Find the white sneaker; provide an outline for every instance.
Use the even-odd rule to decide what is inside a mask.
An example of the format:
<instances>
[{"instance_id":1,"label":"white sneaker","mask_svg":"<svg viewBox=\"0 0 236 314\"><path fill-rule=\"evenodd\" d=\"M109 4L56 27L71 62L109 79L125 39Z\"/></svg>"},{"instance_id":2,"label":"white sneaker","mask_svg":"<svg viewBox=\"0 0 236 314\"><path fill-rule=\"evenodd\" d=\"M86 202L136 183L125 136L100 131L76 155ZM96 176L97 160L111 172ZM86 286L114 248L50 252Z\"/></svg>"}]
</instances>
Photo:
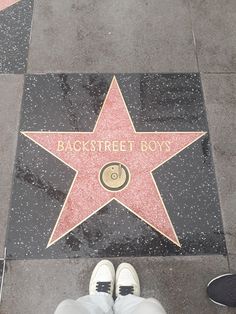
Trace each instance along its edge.
<instances>
[{"instance_id":1,"label":"white sneaker","mask_svg":"<svg viewBox=\"0 0 236 314\"><path fill-rule=\"evenodd\" d=\"M113 295L115 279L115 270L113 265L110 261L106 260L102 260L95 267L91 276L89 287L89 294L92 295L98 294L102 292L107 293Z\"/></svg>"},{"instance_id":2,"label":"white sneaker","mask_svg":"<svg viewBox=\"0 0 236 314\"><path fill-rule=\"evenodd\" d=\"M140 284L138 276L136 271L132 265L128 263L123 263L118 266L116 273L116 296L124 296L130 294L132 294L136 296L140 296Z\"/></svg>"}]
</instances>

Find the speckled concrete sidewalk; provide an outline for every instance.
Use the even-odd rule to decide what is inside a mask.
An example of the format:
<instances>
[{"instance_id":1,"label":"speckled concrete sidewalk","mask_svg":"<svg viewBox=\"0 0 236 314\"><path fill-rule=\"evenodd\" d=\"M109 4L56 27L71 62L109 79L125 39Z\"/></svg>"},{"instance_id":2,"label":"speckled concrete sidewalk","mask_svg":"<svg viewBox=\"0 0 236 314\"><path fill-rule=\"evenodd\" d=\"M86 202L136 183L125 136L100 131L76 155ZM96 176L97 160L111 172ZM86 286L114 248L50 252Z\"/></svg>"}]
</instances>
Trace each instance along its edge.
<instances>
[{"instance_id":1,"label":"speckled concrete sidewalk","mask_svg":"<svg viewBox=\"0 0 236 314\"><path fill-rule=\"evenodd\" d=\"M76 298L88 293L88 285L91 272L96 263L103 257L108 257L117 265L122 261L132 262L140 276L143 297L158 297L168 314L196 314L235 313L235 310L218 307L207 299L206 285L210 279L219 274L236 271L236 214L235 210L236 194L236 142L235 137L236 105L236 31L236 2L232 0L137 0L105 1L89 0L23 0L19 1L3 1L0 5L0 188L0 278L3 278L4 252L6 247L5 269L0 314L52 314L58 303L66 298ZM206 158L205 166L211 169L210 186L202 184L201 197L193 196L190 203L183 191L171 193L173 186L168 186L168 176L174 173L175 165L183 160L198 159L197 165L201 165L200 146L195 146L179 159L174 159L173 164L156 174L155 181L160 176L159 188L182 249L178 249L166 236L171 235L170 229L160 234L123 207L110 205L82 227L78 226L47 251L45 244L49 239L73 178L73 171L69 168L60 168L60 163L29 141L24 143L19 132L24 127L36 131L70 131L91 132L108 89L111 78L116 74L135 128L151 132L156 125L162 131L203 131L209 127L211 149L202 153ZM164 115L158 116L148 89L154 77L160 91L153 94L160 102ZM199 211L197 215L186 218L181 210L183 200ZM209 193L215 197L206 203L200 201ZM188 189L178 175L175 179L179 186ZM131 73L148 73L141 80ZM34 204L51 204L42 211ZM197 179L206 183L204 169ZM193 90L187 89L186 80L192 81ZM220 205L218 204L217 191L214 180L216 174ZM196 120L186 118L186 112L192 113ZM142 94L141 101L136 103L138 93ZM16 212L14 200L21 205ZM171 215L173 203L178 210ZM210 219L209 233L204 229ZM60 116L62 123L53 124ZM38 167L36 172L31 171L34 164ZM27 126L26 116L32 118ZM171 125L173 116L177 122ZM26 202L35 200L32 206ZM189 109L188 103L196 106ZM196 187L190 184L192 192ZM207 214L202 214L207 207Z\"/></svg>"}]
</instances>

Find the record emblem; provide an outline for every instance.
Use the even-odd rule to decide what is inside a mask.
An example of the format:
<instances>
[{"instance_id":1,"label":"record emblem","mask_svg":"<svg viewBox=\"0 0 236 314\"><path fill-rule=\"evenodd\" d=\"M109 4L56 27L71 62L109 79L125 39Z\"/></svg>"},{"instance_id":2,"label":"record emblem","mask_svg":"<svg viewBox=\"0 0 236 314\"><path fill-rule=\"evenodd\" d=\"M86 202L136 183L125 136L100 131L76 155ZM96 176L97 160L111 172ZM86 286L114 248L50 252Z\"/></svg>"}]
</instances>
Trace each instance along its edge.
<instances>
[{"instance_id":1,"label":"record emblem","mask_svg":"<svg viewBox=\"0 0 236 314\"><path fill-rule=\"evenodd\" d=\"M104 188L110 191L118 191L124 189L127 185L129 181L130 177L130 175L127 167L122 164L118 162L112 162L107 164L101 169L99 178L101 183Z\"/></svg>"}]
</instances>

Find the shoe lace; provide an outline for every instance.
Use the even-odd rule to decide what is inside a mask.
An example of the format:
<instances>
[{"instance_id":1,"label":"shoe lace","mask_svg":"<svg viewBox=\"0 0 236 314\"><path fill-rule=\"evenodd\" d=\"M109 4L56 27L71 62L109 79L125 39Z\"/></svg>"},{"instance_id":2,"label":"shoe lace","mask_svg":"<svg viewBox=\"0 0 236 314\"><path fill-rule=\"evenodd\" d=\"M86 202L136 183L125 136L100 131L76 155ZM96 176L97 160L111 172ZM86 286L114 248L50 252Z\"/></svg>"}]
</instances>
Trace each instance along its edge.
<instances>
[{"instance_id":1,"label":"shoe lace","mask_svg":"<svg viewBox=\"0 0 236 314\"><path fill-rule=\"evenodd\" d=\"M96 286L96 290L97 292L101 292L110 293L111 287L111 282L97 282Z\"/></svg>"},{"instance_id":2,"label":"shoe lace","mask_svg":"<svg viewBox=\"0 0 236 314\"><path fill-rule=\"evenodd\" d=\"M133 294L134 292L134 287L132 286L120 286L119 289L119 294L123 296L130 294Z\"/></svg>"}]
</instances>

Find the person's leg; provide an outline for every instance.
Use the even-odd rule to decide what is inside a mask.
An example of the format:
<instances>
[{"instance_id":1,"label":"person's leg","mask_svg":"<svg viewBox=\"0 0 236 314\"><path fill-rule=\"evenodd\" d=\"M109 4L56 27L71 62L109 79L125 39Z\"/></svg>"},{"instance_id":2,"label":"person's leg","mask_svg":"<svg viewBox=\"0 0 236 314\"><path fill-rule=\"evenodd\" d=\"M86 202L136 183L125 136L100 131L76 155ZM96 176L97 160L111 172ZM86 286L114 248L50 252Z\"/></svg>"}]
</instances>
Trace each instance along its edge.
<instances>
[{"instance_id":1,"label":"person's leg","mask_svg":"<svg viewBox=\"0 0 236 314\"><path fill-rule=\"evenodd\" d=\"M116 301L114 306L114 310L115 314L163 314L167 314L166 313L160 302L155 299L147 299L139 297L132 295L128 295L121 297L123 296L118 297Z\"/></svg>"},{"instance_id":2,"label":"person's leg","mask_svg":"<svg viewBox=\"0 0 236 314\"><path fill-rule=\"evenodd\" d=\"M66 300L60 303L57 308L55 314L108 314L112 314L113 312L112 308L114 303L112 296L109 294L107 294L103 293L105 294L94 295L90 295L82 297L75 301L76 300Z\"/></svg>"},{"instance_id":3,"label":"person's leg","mask_svg":"<svg viewBox=\"0 0 236 314\"><path fill-rule=\"evenodd\" d=\"M155 299L145 299L140 297L140 286L139 279L137 273L131 264L123 263L118 268L116 274L116 294L117 298L115 302L114 309L115 314L166 314L166 313L160 302Z\"/></svg>"},{"instance_id":4,"label":"person's leg","mask_svg":"<svg viewBox=\"0 0 236 314\"><path fill-rule=\"evenodd\" d=\"M115 279L115 270L113 264L107 260L103 260L97 264L93 272L90 280L89 289L89 295L82 297L77 300L66 300L59 304L54 314L112 314L113 312L112 308L114 303L112 296L113 294Z\"/></svg>"},{"instance_id":5,"label":"person's leg","mask_svg":"<svg viewBox=\"0 0 236 314\"><path fill-rule=\"evenodd\" d=\"M86 311L88 310L74 300L72 300L68 299L61 302L58 306L54 314L89 314L92 312Z\"/></svg>"}]
</instances>

